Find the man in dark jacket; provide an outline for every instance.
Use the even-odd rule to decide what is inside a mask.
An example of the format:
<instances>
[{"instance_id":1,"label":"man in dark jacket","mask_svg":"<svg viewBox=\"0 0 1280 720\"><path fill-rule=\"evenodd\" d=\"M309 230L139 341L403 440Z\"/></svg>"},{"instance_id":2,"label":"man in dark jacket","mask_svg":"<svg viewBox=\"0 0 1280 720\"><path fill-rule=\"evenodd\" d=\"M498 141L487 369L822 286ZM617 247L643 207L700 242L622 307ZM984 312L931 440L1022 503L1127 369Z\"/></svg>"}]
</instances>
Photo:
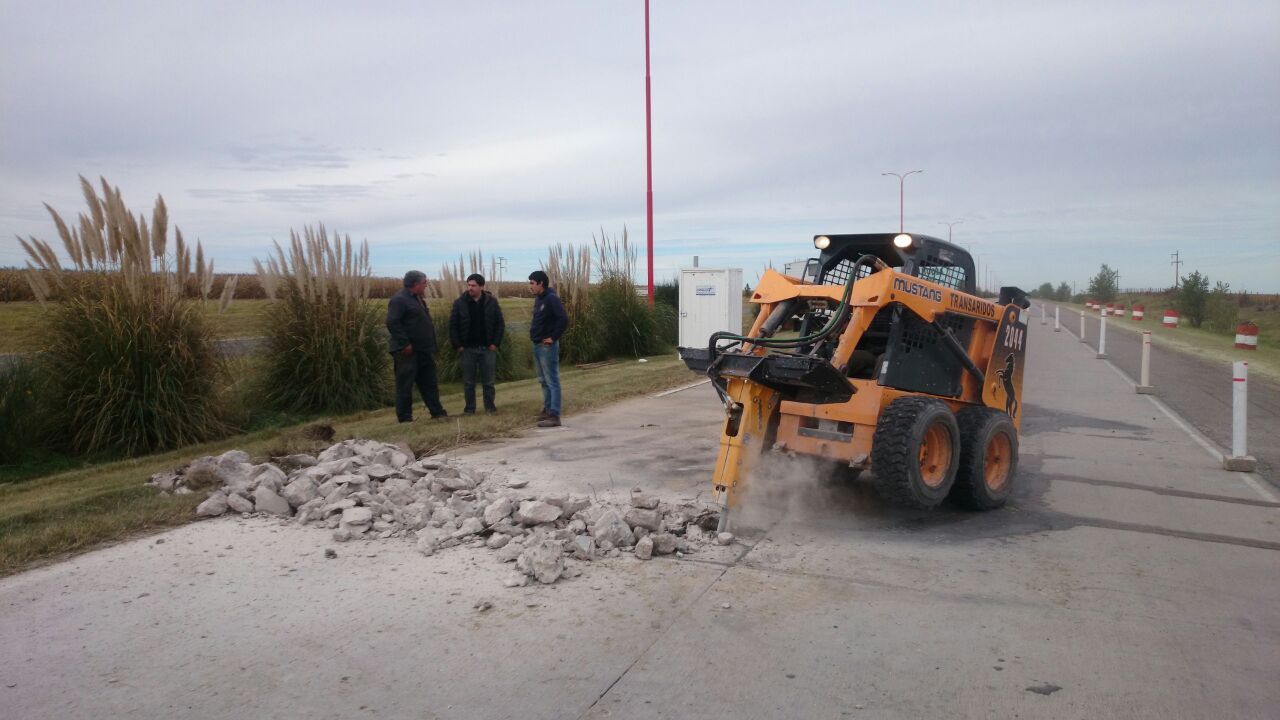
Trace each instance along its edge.
<instances>
[{"instance_id":1,"label":"man in dark jacket","mask_svg":"<svg viewBox=\"0 0 1280 720\"><path fill-rule=\"evenodd\" d=\"M569 319L562 303L555 291L548 286L549 278L544 271L538 270L529 275L529 286L535 297L532 320L530 326L530 336L533 343L535 365L544 396L544 407L537 423L539 427L556 427L561 425L561 390L558 370L559 362L559 348L558 341L568 327Z\"/></svg>"},{"instance_id":2,"label":"man in dark jacket","mask_svg":"<svg viewBox=\"0 0 1280 720\"><path fill-rule=\"evenodd\" d=\"M434 325L423 297L427 280L424 273L414 270L404 276L404 288L389 299L386 323L390 336L389 349L392 355L396 388L396 414L400 422L412 422L413 408L412 391L415 384L433 419L446 417L447 413L440 403L434 357L436 342Z\"/></svg>"},{"instance_id":3,"label":"man in dark jacket","mask_svg":"<svg viewBox=\"0 0 1280 720\"><path fill-rule=\"evenodd\" d=\"M496 355L504 334L504 319L498 300L484 290L485 280L481 274L473 274L467 277L467 290L453 302L449 323L450 340L457 352L462 373L465 403L464 414L470 415L476 412L475 382L477 370L481 371L485 412L491 414L496 413L495 396Z\"/></svg>"}]
</instances>

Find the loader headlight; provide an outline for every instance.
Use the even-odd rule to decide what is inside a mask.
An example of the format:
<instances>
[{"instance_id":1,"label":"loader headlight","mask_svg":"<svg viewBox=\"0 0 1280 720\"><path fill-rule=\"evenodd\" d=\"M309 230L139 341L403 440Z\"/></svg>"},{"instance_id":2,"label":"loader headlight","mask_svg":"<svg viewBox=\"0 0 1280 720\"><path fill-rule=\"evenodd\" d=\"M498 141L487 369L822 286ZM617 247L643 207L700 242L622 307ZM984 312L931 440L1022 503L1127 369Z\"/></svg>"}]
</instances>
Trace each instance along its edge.
<instances>
[{"instance_id":1,"label":"loader headlight","mask_svg":"<svg viewBox=\"0 0 1280 720\"><path fill-rule=\"evenodd\" d=\"M894 245L903 249L911 247L913 244L913 238L909 235L904 233L896 236L893 240Z\"/></svg>"},{"instance_id":2,"label":"loader headlight","mask_svg":"<svg viewBox=\"0 0 1280 720\"><path fill-rule=\"evenodd\" d=\"M814 247L820 250L824 250L828 248L831 242L829 237L825 236L819 236L814 239Z\"/></svg>"}]
</instances>

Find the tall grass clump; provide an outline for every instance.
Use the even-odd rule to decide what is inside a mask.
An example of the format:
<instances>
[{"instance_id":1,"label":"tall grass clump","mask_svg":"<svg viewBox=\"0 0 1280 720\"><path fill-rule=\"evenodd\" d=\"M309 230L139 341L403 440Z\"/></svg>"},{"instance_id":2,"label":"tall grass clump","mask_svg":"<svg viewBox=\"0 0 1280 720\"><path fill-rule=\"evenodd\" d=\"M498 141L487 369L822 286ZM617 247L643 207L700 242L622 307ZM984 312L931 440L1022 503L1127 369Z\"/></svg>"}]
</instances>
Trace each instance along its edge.
<instances>
[{"instance_id":1,"label":"tall grass clump","mask_svg":"<svg viewBox=\"0 0 1280 720\"><path fill-rule=\"evenodd\" d=\"M629 244L627 232L624 226L621 237L610 238L602 232L598 239L593 236L599 280L591 295L590 308L594 326L599 334L600 352L604 357L627 356L638 357L655 353L660 345L653 311L649 308L647 298L639 295L633 279L637 256L637 250Z\"/></svg>"},{"instance_id":2,"label":"tall grass clump","mask_svg":"<svg viewBox=\"0 0 1280 720\"><path fill-rule=\"evenodd\" d=\"M322 224L317 228L305 227L301 235L291 230L288 253L276 242L274 255L265 262L253 261L268 298L273 299L265 315L267 349L260 396L269 407L284 412L348 412L385 405L389 359L382 307L368 301L372 279L367 240L355 249L349 237L329 236Z\"/></svg>"},{"instance_id":3,"label":"tall grass clump","mask_svg":"<svg viewBox=\"0 0 1280 720\"><path fill-rule=\"evenodd\" d=\"M597 318L590 310L592 295L591 280L592 257L591 246L576 247L571 244L567 246L558 244L549 248L548 258L541 268L548 274L551 286L558 294L569 318L569 328L560 340L561 356L563 362L588 362L600 359L603 353Z\"/></svg>"},{"instance_id":4,"label":"tall grass clump","mask_svg":"<svg viewBox=\"0 0 1280 720\"><path fill-rule=\"evenodd\" d=\"M213 261L206 263L201 245L197 242L193 252L175 226L173 247L169 244L167 208L161 196L156 199L150 222L128 210L118 189L101 180L102 198L91 183L81 176L81 188L89 209L71 226L46 203L72 267L66 269L50 244L32 237L20 241L29 258L26 276L36 298L47 305L52 294L61 299L52 305L34 369L49 392L46 411L54 444L82 453L102 451L135 454L167 449L212 439L228 431L216 393L223 368L199 305L209 296L213 278ZM200 289L198 298L186 298L184 289L190 279ZM220 304L224 310L234 292L234 281L227 284Z\"/></svg>"}]
</instances>

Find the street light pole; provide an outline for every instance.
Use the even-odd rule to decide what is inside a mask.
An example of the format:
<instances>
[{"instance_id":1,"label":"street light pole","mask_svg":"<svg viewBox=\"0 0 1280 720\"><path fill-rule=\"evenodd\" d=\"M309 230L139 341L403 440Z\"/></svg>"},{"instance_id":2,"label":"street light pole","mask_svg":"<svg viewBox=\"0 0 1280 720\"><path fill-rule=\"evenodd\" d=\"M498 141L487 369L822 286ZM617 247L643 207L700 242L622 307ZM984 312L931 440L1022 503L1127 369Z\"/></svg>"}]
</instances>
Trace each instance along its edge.
<instances>
[{"instance_id":1,"label":"street light pole","mask_svg":"<svg viewBox=\"0 0 1280 720\"><path fill-rule=\"evenodd\" d=\"M884 172L881 176L894 176L899 179L900 189L900 233L904 232L904 202L903 198L904 194L904 186L905 178L913 174L922 173L922 170L914 170L903 174L891 172Z\"/></svg>"},{"instance_id":2,"label":"street light pole","mask_svg":"<svg viewBox=\"0 0 1280 720\"><path fill-rule=\"evenodd\" d=\"M938 223L948 226L948 243L952 242L952 229L955 224L961 224L964 220L958 220L951 222L942 222Z\"/></svg>"}]
</instances>

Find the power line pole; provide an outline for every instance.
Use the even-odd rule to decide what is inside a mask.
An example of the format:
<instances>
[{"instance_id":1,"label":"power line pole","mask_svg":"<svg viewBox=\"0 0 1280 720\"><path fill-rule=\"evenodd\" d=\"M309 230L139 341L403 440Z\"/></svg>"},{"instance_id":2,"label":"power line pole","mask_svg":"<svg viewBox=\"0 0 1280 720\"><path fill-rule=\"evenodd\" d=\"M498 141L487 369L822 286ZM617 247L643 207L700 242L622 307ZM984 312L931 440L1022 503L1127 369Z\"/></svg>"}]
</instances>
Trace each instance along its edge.
<instances>
[{"instance_id":1,"label":"power line pole","mask_svg":"<svg viewBox=\"0 0 1280 720\"><path fill-rule=\"evenodd\" d=\"M1171 262L1175 269L1175 279L1174 288L1177 289L1179 284L1180 272L1180 265L1184 263L1180 259L1180 251L1175 251L1170 257L1174 259Z\"/></svg>"}]
</instances>

